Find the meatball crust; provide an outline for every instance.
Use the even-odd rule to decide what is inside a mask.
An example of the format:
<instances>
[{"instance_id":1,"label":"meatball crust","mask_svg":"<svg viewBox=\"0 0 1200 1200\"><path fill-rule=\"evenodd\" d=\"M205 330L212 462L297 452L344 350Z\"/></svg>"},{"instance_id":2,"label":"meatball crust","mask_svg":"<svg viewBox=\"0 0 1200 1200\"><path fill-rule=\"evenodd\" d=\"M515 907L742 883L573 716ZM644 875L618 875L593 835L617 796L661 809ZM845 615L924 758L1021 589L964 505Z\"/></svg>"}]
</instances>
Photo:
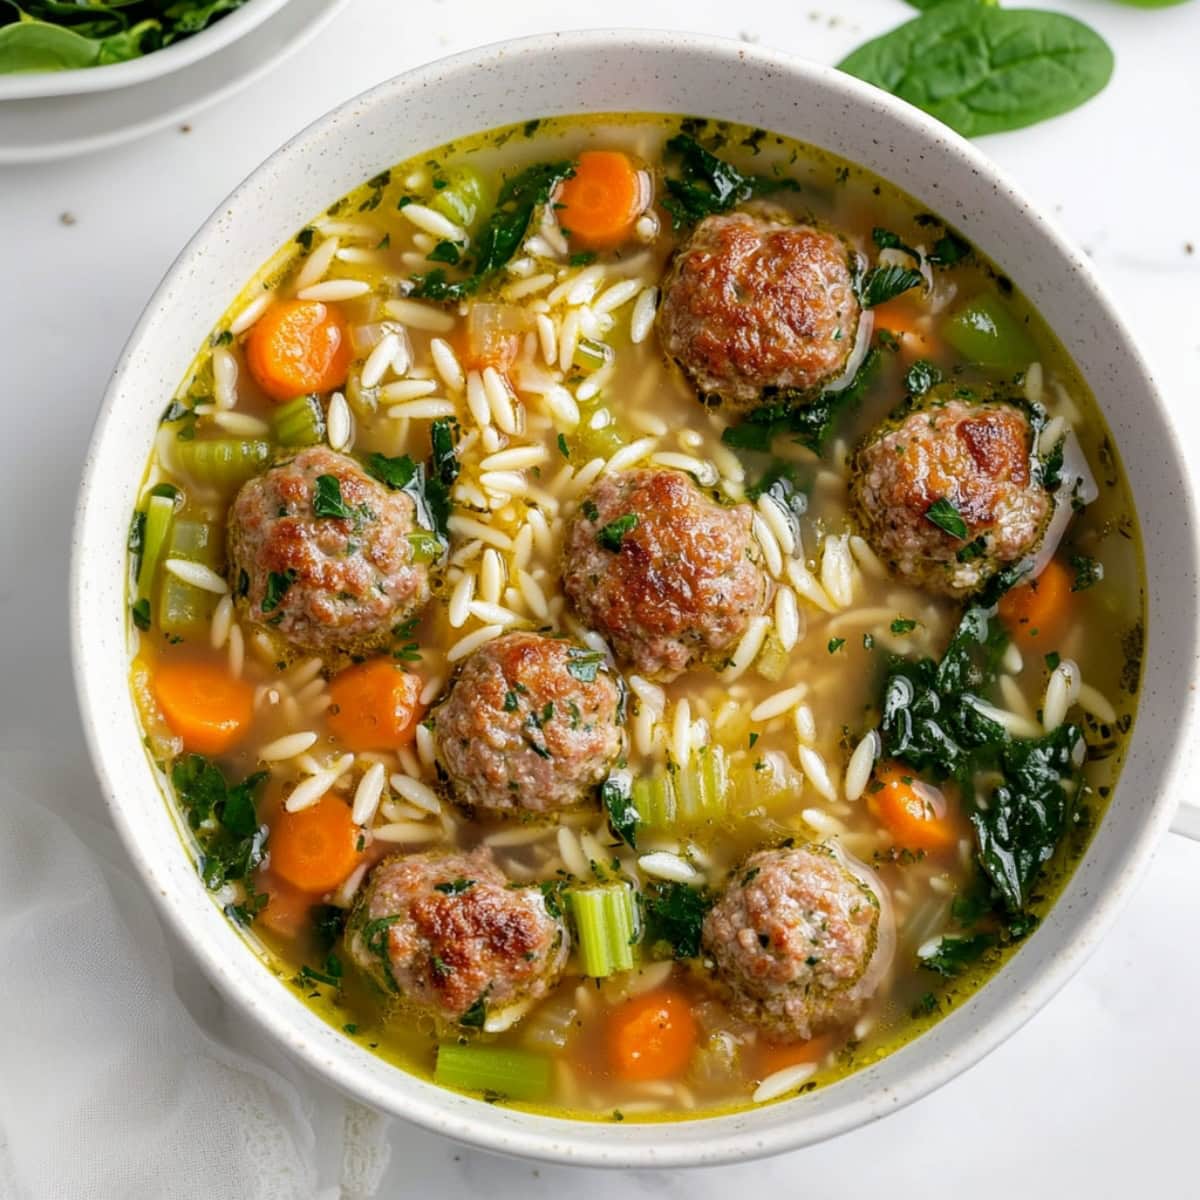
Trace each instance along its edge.
<instances>
[{"instance_id":1,"label":"meatball crust","mask_svg":"<svg viewBox=\"0 0 1200 1200\"><path fill-rule=\"evenodd\" d=\"M1054 503L1033 469L1033 431L1025 411L998 399L980 403L953 397L953 391L941 387L930 394L931 399L899 421L886 423L866 438L852 461L850 495L854 515L867 541L900 579L958 598L975 591L1003 567L1021 559L1037 548L1052 513ZM928 514L937 501L947 501L966 524L966 537L961 539L937 525Z\"/></svg>"},{"instance_id":2,"label":"meatball crust","mask_svg":"<svg viewBox=\"0 0 1200 1200\"><path fill-rule=\"evenodd\" d=\"M436 754L457 800L465 806L503 814L556 812L588 801L623 748L621 685L607 668L602 654L564 639L518 631L492 640L468 657L449 694L433 715Z\"/></svg>"},{"instance_id":3,"label":"meatball crust","mask_svg":"<svg viewBox=\"0 0 1200 1200\"><path fill-rule=\"evenodd\" d=\"M782 1040L806 1040L819 1032L854 1021L877 984L865 977L879 938L880 899L823 845L810 844L789 848L762 850L751 855L731 876L723 894L705 918L702 934L704 950L715 960L717 973L729 989L731 1010Z\"/></svg>"},{"instance_id":4,"label":"meatball crust","mask_svg":"<svg viewBox=\"0 0 1200 1200\"><path fill-rule=\"evenodd\" d=\"M743 211L704 218L674 257L664 288L658 319L659 336L666 353L677 362L706 403L719 403L736 413L744 413L762 402L764 390L789 389L812 394L843 372L855 344L861 310L854 290L849 247L837 234L805 225L790 224Z\"/></svg>"},{"instance_id":5,"label":"meatball crust","mask_svg":"<svg viewBox=\"0 0 1200 1200\"><path fill-rule=\"evenodd\" d=\"M414 501L405 492L391 491L368 476L353 458L314 446L274 466L242 487L229 510L228 557L231 587L248 619L274 629L296 647L321 655L367 652L388 642L393 627L416 613L429 599L428 569L415 561L408 536L416 527ZM342 503L353 513L349 518L319 516L314 508L320 479L336 479Z\"/></svg>"},{"instance_id":6,"label":"meatball crust","mask_svg":"<svg viewBox=\"0 0 1200 1200\"><path fill-rule=\"evenodd\" d=\"M443 1023L458 1023L477 1004L490 1011L546 995L561 973L568 954L568 935L561 917L551 915L538 887L513 887L484 846L470 853L433 853L389 857L375 866L346 926L345 943L348 956L386 992L399 998L405 1006L432 1015Z\"/></svg>"},{"instance_id":7,"label":"meatball crust","mask_svg":"<svg viewBox=\"0 0 1200 1200\"><path fill-rule=\"evenodd\" d=\"M748 503L725 507L706 497L686 475L672 470L641 469L604 477L591 489L567 530L564 545L563 590L582 621L609 641L618 657L645 675L671 680L694 663L718 660L735 647L752 618L764 612L773 588L759 561L760 552L751 531L752 511ZM597 537L605 527L618 520L627 526L615 551Z\"/></svg>"}]
</instances>

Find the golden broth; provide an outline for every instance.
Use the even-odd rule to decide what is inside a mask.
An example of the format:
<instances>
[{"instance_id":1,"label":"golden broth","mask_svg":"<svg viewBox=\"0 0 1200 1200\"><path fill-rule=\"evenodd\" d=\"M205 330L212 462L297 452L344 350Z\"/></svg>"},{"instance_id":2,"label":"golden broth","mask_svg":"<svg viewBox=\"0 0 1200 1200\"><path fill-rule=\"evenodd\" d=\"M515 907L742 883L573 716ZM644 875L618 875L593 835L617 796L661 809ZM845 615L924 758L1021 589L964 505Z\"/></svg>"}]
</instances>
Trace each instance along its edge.
<instances>
[{"instance_id":1,"label":"golden broth","mask_svg":"<svg viewBox=\"0 0 1200 1200\"><path fill-rule=\"evenodd\" d=\"M691 670L666 687L631 679L628 766L643 774L703 742L722 747L734 786L728 820L684 835L642 832L636 855L610 834L600 812L569 813L551 826L467 820L446 799L432 816L388 787L378 821L396 841L365 833L367 862L389 852L491 843L500 866L517 882L551 880L597 854L636 880L640 853L682 850L714 886L757 845L831 838L875 873L895 913L897 944L891 974L854 1026L809 1047L816 1069L803 1088L823 1085L887 1053L958 1004L1000 967L1011 946L996 946L962 974L948 980L918 965L917 950L938 934L958 931L951 905L974 890L979 876L971 826L952 796L947 815L959 837L951 852L919 855L898 851L865 797L846 799L842 783L850 753L875 723L888 656L941 655L962 606L890 578L853 534L847 511L846 462L854 444L902 400L904 372L916 357L931 359L962 383L1007 382L1074 427L1101 488L1098 499L1075 517L1063 546L1103 564L1101 584L1073 594L1071 621L1054 640L1005 658L995 703L1037 728L1052 652L1079 665L1091 713L1071 710L1088 734L1089 754L1074 825L1042 879L1031 911L1044 912L1068 875L1112 789L1135 708L1143 617L1142 562L1131 497L1096 403L1051 332L991 264L976 256L932 275L932 287L891 302L877 326L899 333L863 398L840 417L821 457L786 438L775 439L774 456L793 463L809 497L799 524L802 551L775 573L795 599L794 616L775 607L762 652L742 671ZM268 289L284 297L331 237L338 243L324 278L366 281L369 291L339 304L352 328L394 319L406 327L412 353L404 399L360 382L366 352L357 354L345 393L354 421L352 452L427 457L431 413L453 413L462 429L449 560L434 576L434 598L406 640L428 702L441 695L456 666L447 652L488 623L463 611L462 592L514 611L526 625L580 635L563 603L557 575L562 530L596 461L642 441L638 464L664 454L699 460L723 499L738 501L770 460L722 445L726 417L701 407L680 372L665 362L654 335L631 341L631 313L645 310L676 242L662 211L633 244L584 264L555 249L556 226L529 228L542 241L498 276L498 297L531 313L508 395L521 429L501 433L493 405L482 428L467 389L449 385L430 348L435 337L462 348L464 317L430 303L408 322L384 308L413 273L427 270L433 242L398 207L403 197L431 198L434 179L461 162L494 179L534 162L572 158L587 147L620 147L655 169L678 120L640 115L557 120L499 130L416 157L363 186L319 216L246 287L198 356L178 398L202 414L165 424L145 485L173 482L184 494L177 516L221 527L230 496L189 477L177 460L181 428L199 440L259 429L273 409L246 372L238 317ZM703 963L647 959L636 971L597 982L583 978L574 958L549 998L494 1041L553 1056L553 1093L535 1107L586 1118L663 1119L741 1107L788 1057L727 1013ZM193 634L165 638L157 627L134 636L134 681L152 755L160 763L178 749L148 683L162 662L187 656L239 670L256 690L249 734L218 762L232 782L260 770L259 748L287 734L310 729L317 737L309 751L269 765L258 816L271 825L289 786L344 753L326 725L328 665L295 656L269 632L220 613L212 594ZM719 153L749 173L786 175L800 185L769 200L838 231L874 260L870 231L881 226L926 249L945 228L892 186L824 152L743 127L707 123L702 136L720 139ZM431 1075L438 1035L431 1021L396 1019L347 963L340 988L318 978L324 956L304 918L305 901L286 895L271 875L269 856L251 884L277 896L244 933L266 963L329 1021L406 1070ZM605 1015L623 998L669 979L692 999L702 1031L685 1077L639 1084L615 1078L605 1056ZM1036 364L1016 381L963 362L935 332L945 310L981 291L1001 294L1037 348ZM428 736L399 753L359 754L338 775L334 790L350 798L369 764L435 785ZM557 371L546 357L571 340L582 297L588 335L612 348L611 362L598 375ZM511 497L481 464L492 452L518 445L541 449ZM215 352L238 367L234 421L212 410ZM607 313L604 293L625 279L638 285ZM244 903L246 888L227 884L221 902ZM219 540L206 561L220 571L224 549Z\"/></svg>"}]
</instances>

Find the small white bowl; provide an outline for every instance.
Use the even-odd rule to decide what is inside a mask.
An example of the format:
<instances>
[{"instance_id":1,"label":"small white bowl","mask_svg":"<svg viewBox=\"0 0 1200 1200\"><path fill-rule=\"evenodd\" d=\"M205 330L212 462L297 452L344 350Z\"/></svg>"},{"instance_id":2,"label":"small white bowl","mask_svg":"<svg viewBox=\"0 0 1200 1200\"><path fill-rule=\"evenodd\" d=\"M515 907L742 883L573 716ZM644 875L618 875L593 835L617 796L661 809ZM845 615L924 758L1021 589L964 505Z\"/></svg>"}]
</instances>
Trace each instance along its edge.
<instances>
[{"instance_id":1,"label":"small white bowl","mask_svg":"<svg viewBox=\"0 0 1200 1200\"><path fill-rule=\"evenodd\" d=\"M255 28L286 4L289 0L250 0L245 5L226 14L198 33L166 47L125 62L71 70L0 74L0 102L107 91L145 82L178 70L202 59L231 44Z\"/></svg>"},{"instance_id":2,"label":"small white bowl","mask_svg":"<svg viewBox=\"0 0 1200 1200\"><path fill-rule=\"evenodd\" d=\"M71 631L77 688L91 752L117 827L163 914L227 997L318 1073L366 1103L479 1147L561 1162L628 1167L706 1165L795 1149L876 1119L951 1079L1011 1034L1060 988L1108 929L1166 827L1197 743L1197 511L1176 440L1147 368L1086 262L979 151L915 109L838 72L752 45L703 37L638 31L549 35L476 50L415 70L348 102L292 140L232 194L186 248L147 307L116 369L89 452L74 533ZM672 1124L582 1122L524 1113L449 1092L389 1065L327 1024L260 964L206 892L179 838L173 813L150 774L127 682L126 531L161 412L200 344L255 267L324 207L386 166L475 131L539 116L623 110L699 114L754 124L826 147L889 179L957 226L1012 277L1057 332L1098 397L1130 475L1144 535L1150 621L1140 711L1120 785L1084 858L1056 906L994 980L915 1042L841 1082L781 1103L726 1116Z\"/></svg>"}]
</instances>

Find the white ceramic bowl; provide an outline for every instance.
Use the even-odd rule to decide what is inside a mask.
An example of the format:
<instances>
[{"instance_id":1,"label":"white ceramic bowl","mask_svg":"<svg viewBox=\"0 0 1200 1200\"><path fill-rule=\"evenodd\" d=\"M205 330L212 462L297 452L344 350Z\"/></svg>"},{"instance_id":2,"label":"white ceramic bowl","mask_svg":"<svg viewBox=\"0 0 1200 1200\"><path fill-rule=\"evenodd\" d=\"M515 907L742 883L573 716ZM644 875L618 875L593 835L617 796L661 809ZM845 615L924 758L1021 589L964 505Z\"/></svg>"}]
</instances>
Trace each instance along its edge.
<instances>
[{"instance_id":1,"label":"white ceramic bowl","mask_svg":"<svg viewBox=\"0 0 1200 1200\"><path fill-rule=\"evenodd\" d=\"M321 1075L369 1104L480 1147L564 1162L628 1166L708 1164L772 1153L814 1142L884 1115L961 1072L1024 1023L1075 971L1112 921L1170 818L1182 753L1195 741L1198 624L1196 514L1175 440L1147 369L1086 263L977 150L922 114L842 74L754 46L678 34L604 32L544 36L477 50L410 72L349 102L296 137L236 190L185 249L147 308L116 368L91 446L75 528L72 633L78 691L91 751L117 826L165 917L228 997ZM631 109L716 116L751 123L829 148L893 181L959 227L1014 279L1058 332L1098 396L1131 477L1141 519L1148 569L1150 628L1141 708L1120 788L1074 877L1049 917L992 982L927 1034L875 1066L807 1096L741 1114L666 1126L575 1122L520 1113L438 1089L383 1062L326 1024L259 964L204 890L149 771L127 685L125 535L160 414L200 343L252 270L322 208L383 167L471 132L536 116Z\"/></svg>"},{"instance_id":2,"label":"white ceramic bowl","mask_svg":"<svg viewBox=\"0 0 1200 1200\"><path fill-rule=\"evenodd\" d=\"M283 6L289 0L250 0L246 4L220 18L198 33L171 45L128 61L72 70L0 74L0 100L19 100L107 91L145 82L181 69L231 44L255 28Z\"/></svg>"}]
</instances>

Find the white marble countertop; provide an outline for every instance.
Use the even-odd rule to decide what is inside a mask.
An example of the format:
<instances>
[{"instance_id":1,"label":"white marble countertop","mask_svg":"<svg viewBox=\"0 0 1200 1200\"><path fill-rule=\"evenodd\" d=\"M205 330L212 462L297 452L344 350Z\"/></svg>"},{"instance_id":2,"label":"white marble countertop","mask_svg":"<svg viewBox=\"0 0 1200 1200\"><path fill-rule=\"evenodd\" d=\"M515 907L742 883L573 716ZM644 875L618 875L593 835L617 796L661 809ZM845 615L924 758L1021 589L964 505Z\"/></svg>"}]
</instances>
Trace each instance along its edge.
<instances>
[{"instance_id":1,"label":"white marble countertop","mask_svg":"<svg viewBox=\"0 0 1200 1200\"><path fill-rule=\"evenodd\" d=\"M398 71L473 44L563 27L563 5L542 0L505 4L475 0L356 0L314 44L246 92L175 129L118 150L55 164L0 170L0 332L6 352L5 404L10 430L0 442L0 657L0 753L51 756L61 807L81 806L104 820L75 715L66 646L66 548L80 465L107 374L146 299L183 243L227 192L285 138L341 100ZM819 1200L834 1196L965 1194L975 1197L1197 1195L1193 1136L1200 1047L1200 847L1173 836L1163 845L1142 887L1109 938L1077 978L1018 1035L963 1078L889 1119L823 1146L760 1164L683 1173L617 1176L491 1158L406 1127L397 1127L387 1195L516 1197L559 1190L580 1200L608 1195L722 1197L746 1186ZM1122 7L1108 0L1063 0L1055 6L1086 18L1108 36L1118 55L1117 73L1107 92L1083 109L1035 129L986 139L982 146L1088 250L1144 346L1178 421L1193 467L1200 467L1200 100L1200 0L1161 12ZM739 17L712 0L610 0L595 15L611 26L682 27L753 40L828 62L911 14L899 0L810 0L798 6L760 5Z\"/></svg>"}]
</instances>

